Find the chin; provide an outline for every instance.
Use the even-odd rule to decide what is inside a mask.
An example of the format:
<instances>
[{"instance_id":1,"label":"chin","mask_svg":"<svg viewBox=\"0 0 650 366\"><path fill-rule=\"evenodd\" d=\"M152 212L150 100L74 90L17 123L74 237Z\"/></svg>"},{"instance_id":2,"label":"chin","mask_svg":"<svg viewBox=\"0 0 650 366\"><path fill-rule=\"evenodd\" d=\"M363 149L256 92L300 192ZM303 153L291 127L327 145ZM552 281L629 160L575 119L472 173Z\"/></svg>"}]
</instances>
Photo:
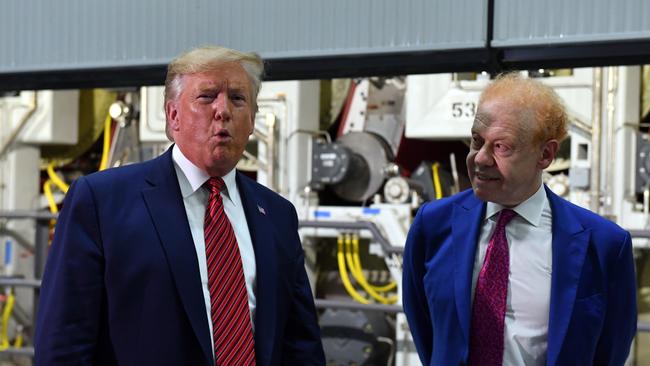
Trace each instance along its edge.
<instances>
[{"instance_id":1,"label":"chin","mask_svg":"<svg viewBox=\"0 0 650 366\"><path fill-rule=\"evenodd\" d=\"M473 190L476 197L480 200L486 202L491 202L504 205L502 202L503 200L499 199L497 195L492 192L487 191L484 189L473 187Z\"/></svg>"},{"instance_id":2,"label":"chin","mask_svg":"<svg viewBox=\"0 0 650 366\"><path fill-rule=\"evenodd\" d=\"M475 186L471 188L473 188L474 195L479 199L485 201L489 200L490 196L490 194L484 190Z\"/></svg>"}]
</instances>

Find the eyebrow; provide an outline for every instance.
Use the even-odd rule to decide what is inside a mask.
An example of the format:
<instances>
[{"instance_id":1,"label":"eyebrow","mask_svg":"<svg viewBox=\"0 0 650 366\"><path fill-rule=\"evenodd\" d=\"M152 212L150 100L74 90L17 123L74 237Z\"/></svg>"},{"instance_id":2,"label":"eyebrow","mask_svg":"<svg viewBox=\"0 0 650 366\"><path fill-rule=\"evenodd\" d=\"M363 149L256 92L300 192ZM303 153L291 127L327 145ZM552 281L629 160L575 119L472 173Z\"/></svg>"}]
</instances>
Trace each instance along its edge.
<instances>
[{"instance_id":1,"label":"eyebrow","mask_svg":"<svg viewBox=\"0 0 650 366\"><path fill-rule=\"evenodd\" d=\"M223 90L222 86L213 84L209 84L211 85L207 85L199 86L198 89L199 92L213 92L217 90ZM240 86L231 86L226 90L229 92L245 92L247 88Z\"/></svg>"},{"instance_id":2,"label":"eyebrow","mask_svg":"<svg viewBox=\"0 0 650 366\"><path fill-rule=\"evenodd\" d=\"M230 92L236 92L245 93L246 91L246 89L244 87L234 86L233 87L229 87L228 90Z\"/></svg>"},{"instance_id":3,"label":"eyebrow","mask_svg":"<svg viewBox=\"0 0 650 366\"><path fill-rule=\"evenodd\" d=\"M221 86L217 84L204 84L198 86L197 89L200 92L205 92L214 91L222 88L221 87Z\"/></svg>"}]
</instances>

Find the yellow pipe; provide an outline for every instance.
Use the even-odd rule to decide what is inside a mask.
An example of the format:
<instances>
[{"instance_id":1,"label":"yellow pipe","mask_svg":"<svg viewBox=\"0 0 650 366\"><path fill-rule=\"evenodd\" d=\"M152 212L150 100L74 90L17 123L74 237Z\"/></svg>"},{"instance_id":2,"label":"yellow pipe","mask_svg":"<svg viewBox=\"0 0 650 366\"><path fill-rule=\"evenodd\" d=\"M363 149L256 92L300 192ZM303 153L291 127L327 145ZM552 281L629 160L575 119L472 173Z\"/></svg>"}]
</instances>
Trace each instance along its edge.
<instances>
[{"instance_id":1,"label":"yellow pipe","mask_svg":"<svg viewBox=\"0 0 650 366\"><path fill-rule=\"evenodd\" d=\"M108 163L108 159L110 148L110 141L111 129L112 119L109 113L105 119L104 130L103 146L102 153L102 157L100 162L99 171L106 170Z\"/></svg>"},{"instance_id":2,"label":"yellow pipe","mask_svg":"<svg viewBox=\"0 0 650 366\"><path fill-rule=\"evenodd\" d=\"M13 309L15 298L12 292L7 295L7 300L3 310L2 317L1 329L0 334L0 352L9 348L8 325L9 319Z\"/></svg>"},{"instance_id":3,"label":"yellow pipe","mask_svg":"<svg viewBox=\"0 0 650 366\"><path fill-rule=\"evenodd\" d=\"M110 147L110 131L112 120L109 114L105 121L104 130L103 151L99 169L100 171L106 169ZM63 193L68 193L69 185L62 180L56 173L54 170L54 164L52 163L47 166L47 172L51 182L55 184ZM50 201L51 211L55 213L58 211L52 210L52 205ZM51 194L51 187L50 189L50 196ZM48 197L48 202L50 200Z\"/></svg>"},{"instance_id":4,"label":"yellow pipe","mask_svg":"<svg viewBox=\"0 0 650 366\"><path fill-rule=\"evenodd\" d=\"M339 235L337 242L338 247L337 256L339 271L343 284L346 290L351 297L355 300L363 304L368 304L371 302L365 298L356 291L352 285L348 276L346 268L344 255L343 250L343 238Z\"/></svg>"},{"instance_id":5,"label":"yellow pipe","mask_svg":"<svg viewBox=\"0 0 650 366\"><path fill-rule=\"evenodd\" d=\"M354 268L358 269L359 273L363 274L363 268L361 264L359 252L359 239L357 235L352 236L353 252L353 256ZM396 288L398 284L394 281L392 281L386 285L378 286L368 283L368 284L372 289L378 292L388 292Z\"/></svg>"},{"instance_id":6,"label":"yellow pipe","mask_svg":"<svg viewBox=\"0 0 650 366\"><path fill-rule=\"evenodd\" d=\"M369 285L359 268L356 268L354 265L351 252L351 239L349 234L346 234L345 239L346 252L346 256L351 272L355 279L368 294L377 301L383 304L391 304L397 302L397 296L385 297L378 293L373 289Z\"/></svg>"},{"instance_id":7,"label":"yellow pipe","mask_svg":"<svg viewBox=\"0 0 650 366\"><path fill-rule=\"evenodd\" d=\"M50 209L51 213L58 213L58 208L51 189L52 181L53 180L49 179L44 183L43 187L44 193L48 202Z\"/></svg>"},{"instance_id":8,"label":"yellow pipe","mask_svg":"<svg viewBox=\"0 0 650 366\"><path fill-rule=\"evenodd\" d=\"M55 214L58 213L58 207L55 200L53 195L51 185L52 187L52 181L53 180L49 179L44 183L43 188L43 189L46 199L47 199L50 210L50 212ZM50 227L52 228L54 227L56 223L56 219L51 219L50 222Z\"/></svg>"},{"instance_id":9,"label":"yellow pipe","mask_svg":"<svg viewBox=\"0 0 650 366\"><path fill-rule=\"evenodd\" d=\"M434 186L436 194L436 199L439 199L443 197L441 185L439 175L439 165L441 165L437 162L432 165L432 176L434 184Z\"/></svg>"},{"instance_id":10,"label":"yellow pipe","mask_svg":"<svg viewBox=\"0 0 650 366\"><path fill-rule=\"evenodd\" d=\"M22 326L18 325L17 327L15 340L14 343L14 347L17 348L21 348L23 345L24 337L23 333L24 333Z\"/></svg>"},{"instance_id":11,"label":"yellow pipe","mask_svg":"<svg viewBox=\"0 0 650 366\"><path fill-rule=\"evenodd\" d=\"M53 162L47 166L47 172L50 179L63 193L67 193L68 189L69 189L69 185L64 182L56 173L53 168L54 168Z\"/></svg>"}]
</instances>

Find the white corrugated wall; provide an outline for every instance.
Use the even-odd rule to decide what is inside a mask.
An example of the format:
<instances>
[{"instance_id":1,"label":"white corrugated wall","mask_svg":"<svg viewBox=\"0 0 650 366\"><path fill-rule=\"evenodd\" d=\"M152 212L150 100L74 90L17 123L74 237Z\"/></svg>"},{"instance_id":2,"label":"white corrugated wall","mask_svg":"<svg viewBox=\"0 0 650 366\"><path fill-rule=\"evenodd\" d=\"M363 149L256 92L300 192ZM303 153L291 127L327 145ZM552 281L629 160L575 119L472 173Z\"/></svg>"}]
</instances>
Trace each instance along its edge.
<instances>
[{"instance_id":1,"label":"white corrugated wall","mask_svg":"<svg viewBox=\"0 0 650 366\"><path fill-rule=\"evenodd\" d=\"M257 52L267 59L290 57L320 56L430 50L465 49L485 47L487 4L484 0L247 0L226 1L212 0L5 0L0 3L0 73L165 64L174 56L186 49L205 44L217 44Z\"/></svg>"}]
</instances>

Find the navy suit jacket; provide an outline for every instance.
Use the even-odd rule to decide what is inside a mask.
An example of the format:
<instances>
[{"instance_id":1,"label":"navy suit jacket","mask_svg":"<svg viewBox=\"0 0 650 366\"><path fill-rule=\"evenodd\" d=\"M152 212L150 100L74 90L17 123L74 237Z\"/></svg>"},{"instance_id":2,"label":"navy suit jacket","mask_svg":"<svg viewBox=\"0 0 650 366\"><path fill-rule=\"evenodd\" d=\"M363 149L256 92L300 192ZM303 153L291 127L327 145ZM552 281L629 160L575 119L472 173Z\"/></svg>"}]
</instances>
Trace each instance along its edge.
<instances>
[{"instance_id":1,"label":"navy suit jacket","mask_svg":"<svg viewBox=\"0 0 650 366\"><path fill-rule=\"evenodd\" d=\"M547 365L623 365L636 330L636 290L631 239L628 233L613 223L589 211L565 201L546 188L552 214L552 266L547 358ZM403 304L419 356L424 365L459 365L468 363L472 275L476 249L486 205L475 197L470 189L451 197L429 203L421 207L409 232L404 255Z\"/></svg>"},{"instance_id":2,"label":"navy suit jacket","mask_svg":"<svg viewBox=\"0 0 650 366\"><path fill-rule=\"evenodd\" d=\"M35 365L214 365L208 322L195 250L170 150L162 156L147 162L110 170L80 178L74 183L67 194L59 220L43 278L35 340ZM297 230L297 217L294 207L279 195L238 173L237 180L254 248L257 268L255 330L255 346L257 365L325 365L313 298L304 267L304 257Z\"/></svg>"}]
</instances>

